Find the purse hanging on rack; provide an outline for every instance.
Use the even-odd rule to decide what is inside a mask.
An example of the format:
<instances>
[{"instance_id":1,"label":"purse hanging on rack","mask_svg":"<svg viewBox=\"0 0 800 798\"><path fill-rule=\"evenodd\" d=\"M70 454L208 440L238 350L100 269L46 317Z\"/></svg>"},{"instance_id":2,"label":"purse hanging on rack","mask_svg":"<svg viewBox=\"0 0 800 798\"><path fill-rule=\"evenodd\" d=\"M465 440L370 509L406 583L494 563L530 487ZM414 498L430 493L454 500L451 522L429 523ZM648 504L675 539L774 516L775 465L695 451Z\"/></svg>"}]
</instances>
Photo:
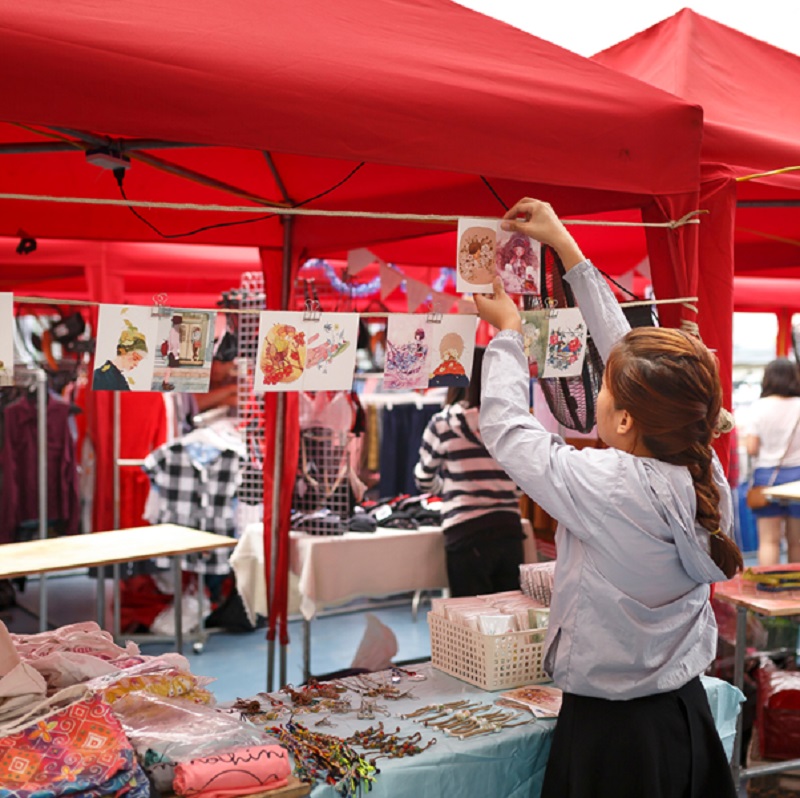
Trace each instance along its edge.
<instances>
[{"instance_id":1,"label":"purse hanging on rack","mask_svg":"<svg viewBox=\"0 0 800 798\"><path fill-rule=\"evenodd\" d=\"M776 479L781 466L789 451L800 421L800 415L799 415L790 435L785 449L778 463L774 469L767 484L762 486L755 486L753 483L753 474L751 474L746 497L746 504L750 510L761 509L767 506L771 502L766 494L766 490L774 485Z\"/></svg>"}]
</instances>

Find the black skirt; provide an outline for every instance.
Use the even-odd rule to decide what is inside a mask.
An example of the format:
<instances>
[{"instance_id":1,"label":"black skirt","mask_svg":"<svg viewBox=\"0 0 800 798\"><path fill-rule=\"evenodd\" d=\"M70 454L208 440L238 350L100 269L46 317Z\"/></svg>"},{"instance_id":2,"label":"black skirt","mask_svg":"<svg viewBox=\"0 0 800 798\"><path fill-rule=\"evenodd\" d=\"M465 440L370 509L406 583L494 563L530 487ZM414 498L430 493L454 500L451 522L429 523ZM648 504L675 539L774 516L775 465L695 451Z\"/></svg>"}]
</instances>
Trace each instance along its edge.
<instances>
[{"instance_id":1,"label":"black skirt","mask_svg":"<svg viewBox=\"0 0 800 798\"><path fill-rule=\"evenodd\" d=\"M703 685L698 676L678 690L624 701L614 701L565 693L554 736L543 785L542 798L737 798L731 770L715 725Z\"/></svg>"}]
</instances>

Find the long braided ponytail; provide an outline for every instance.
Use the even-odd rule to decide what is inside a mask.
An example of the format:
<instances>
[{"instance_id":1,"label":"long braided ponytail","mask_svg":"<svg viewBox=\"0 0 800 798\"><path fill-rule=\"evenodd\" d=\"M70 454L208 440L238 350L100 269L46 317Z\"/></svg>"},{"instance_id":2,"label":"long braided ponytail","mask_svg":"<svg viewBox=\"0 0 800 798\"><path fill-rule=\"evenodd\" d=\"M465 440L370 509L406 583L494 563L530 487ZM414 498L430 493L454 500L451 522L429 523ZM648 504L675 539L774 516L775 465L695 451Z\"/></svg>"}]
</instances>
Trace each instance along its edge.
<instances>
[{"instance_id":1,"label":"long braided ponytail","mask_svg":"<svg viewBox=\"0 0 800 798\"><path fill-rule=\"evenodd\" d=\"M709 532L709 554L728 579L743 567L742 556L734 541L720 530L719 491L712 475L712 438L721 409L722 393L714 356L698 339L682 331L663 328L635 328L613 349L606 365L607 384L618 408L624 408L634 419L643 443L655 458L671 464L687 466L695 488L697 523Z\"/></svg>"}]
</instances>

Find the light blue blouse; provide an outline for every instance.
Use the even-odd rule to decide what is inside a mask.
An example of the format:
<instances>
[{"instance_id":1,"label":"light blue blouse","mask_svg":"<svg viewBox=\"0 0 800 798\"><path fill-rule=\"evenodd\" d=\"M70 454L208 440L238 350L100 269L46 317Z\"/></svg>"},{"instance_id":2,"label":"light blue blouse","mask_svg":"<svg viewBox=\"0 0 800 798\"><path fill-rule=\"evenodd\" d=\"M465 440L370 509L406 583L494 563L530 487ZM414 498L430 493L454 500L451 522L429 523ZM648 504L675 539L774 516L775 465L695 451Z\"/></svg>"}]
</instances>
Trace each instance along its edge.
<instances>
[{"instance_id":1,"label":"light blue blouse","mask_svg":"<svg viewBox=\"0 0 800 798\"><path fill-rule=\"evenodd\" d=\"M522 490L559 522L556 536L557 556L545 665L557 686L574 694L622 700L676 689L706 670L716 654L717 627L709 601L710 583L726 579L708 554L708 533L695 523L696 499L689 469L611 449L576 449L545 429L528 411L528 370L520 333L503 330L491 342L484 357L481 431L487 448ZM614 343L630 329L609 287L590 262L584 261L566 273L596 346L604 361ZM721 494L721 528L728 534L732 521L731 494L718 460L714 457L714 477Z\"/></svg>"}]
</instances>

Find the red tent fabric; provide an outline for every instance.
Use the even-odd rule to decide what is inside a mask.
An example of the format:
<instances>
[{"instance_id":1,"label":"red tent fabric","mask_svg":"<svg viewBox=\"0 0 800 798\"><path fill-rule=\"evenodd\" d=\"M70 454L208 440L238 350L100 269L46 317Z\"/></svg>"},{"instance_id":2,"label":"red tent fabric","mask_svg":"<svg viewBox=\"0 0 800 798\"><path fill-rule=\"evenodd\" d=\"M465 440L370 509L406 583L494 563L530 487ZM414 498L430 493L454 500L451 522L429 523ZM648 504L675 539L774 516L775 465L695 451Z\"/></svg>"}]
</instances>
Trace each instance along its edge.
<instances>
[{"instance_id":1,"label":"red tent fabric","mask_svg":"<svg viewBox=\"0 0 800 798\"><path fill-rule=\"evenodd\" d=\"M733 301L731 262L736 276L763 277L800 277L800 239L797 234L797 211L800 171L765 175L749 181L742 178L800 164L800 105L794 101L800 79L800 58L687 9L594 56L592 60L635 77L704 107L702 207L711 212L700 228L700 321L715 327L703 337L729 358ZM784 282L764 282L759 291L762 309L768 292L774 310L784 306Z\"/></svg>"},{"instance_id":2,"label":"red tent fabric","mask_svg":"<svg viewBox=\"0 0 800 798\"><path fill-rule=\"evenodd\" d=\"M298 218L289 226L268 211L273 202L319 209L472 216L501 214L502 206L482 178L508 203L526 194L550 199L563 215L635 208L660 221L681 216L698 205L701 109L447 0L296 0L290 3L256 3L251 0L174 0L168 4L135 0L30 0L0 8L0 51L5 79L0 85L0 192L39 195L138 200L266 206L263 218L217 212L111 207L0 199L0 234L124 241L170 240L258 246L269 285L281 268L313 255L453 229L453 224L350 218ZM669 292L690 290L694 272L694 230L654 232L653 273ZM131 160L121 182L87 158L87 151L100 147ZM114 301L115 283L103 280L94 300ZM269 306L285 305L285 284L268 295Z\"/></svg>"}]
</instances>

